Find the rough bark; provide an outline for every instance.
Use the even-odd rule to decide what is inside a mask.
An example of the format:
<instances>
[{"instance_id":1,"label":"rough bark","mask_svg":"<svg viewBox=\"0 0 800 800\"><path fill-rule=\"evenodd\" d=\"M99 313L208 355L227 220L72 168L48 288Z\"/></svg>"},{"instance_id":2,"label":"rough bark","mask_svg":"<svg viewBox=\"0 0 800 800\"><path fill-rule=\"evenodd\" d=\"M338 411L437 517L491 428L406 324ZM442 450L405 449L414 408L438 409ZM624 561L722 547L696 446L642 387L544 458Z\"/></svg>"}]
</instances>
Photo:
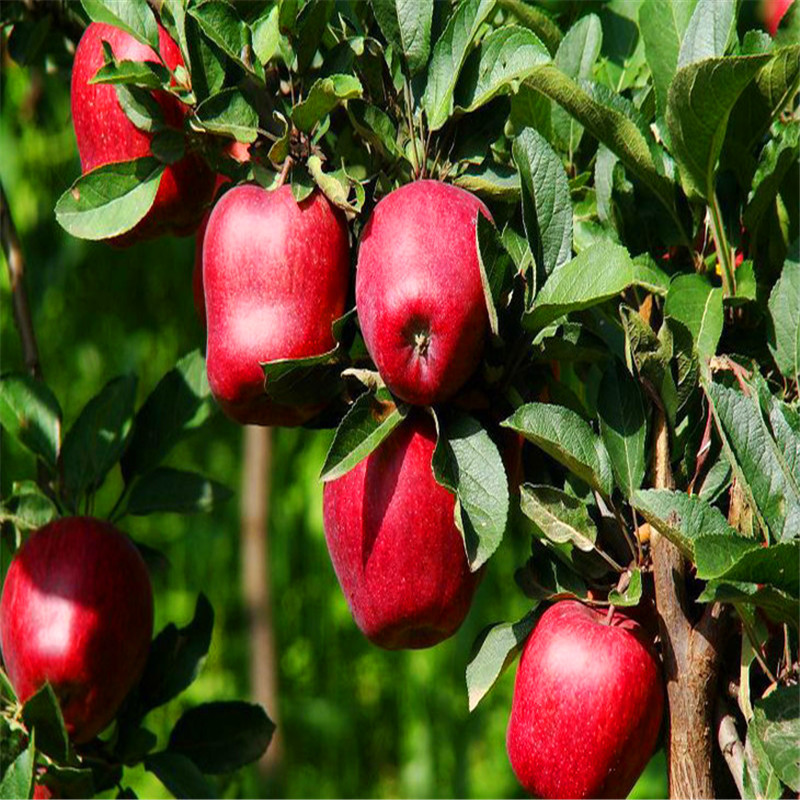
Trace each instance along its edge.
<instances>
[{"instance_id":1,"label":"rough bark","mask_svg":"<svg viewBox=\"0 0 800 800\"><path fill-rule=\"evenodd\" d=\"M281 729L279 723L277 662L271 603L268 534L268 520L271 480L272 446L272 430L264 427L246 426L244 430L244 451L242 485L241 536L242 584L250 651L250 669L251 691L254 700L264 706L277 728L270 746L258 765L263 777L274 777L279 771L282 759Z\"/></svg>"},{"instance_id":2,"label":"rough bark","mask_svg":"<svg viewBox=\"0 0 800 800\"><path fill-rule=\"evenodd\" d=\"M717 603L707 607L697 625L692 625L686 587L686 561L673 544L653 530L651 536L656 602L663 645L665 675L668 699L667 757L671 798L715 798L712 767L714 747L714 706L720 661L719 645L724 631L721 606ZM669 432L663 412L658 412L656 421L654 459L654 484L656 488L674 488L669 463Z\"/></svg>"}]
</instances>

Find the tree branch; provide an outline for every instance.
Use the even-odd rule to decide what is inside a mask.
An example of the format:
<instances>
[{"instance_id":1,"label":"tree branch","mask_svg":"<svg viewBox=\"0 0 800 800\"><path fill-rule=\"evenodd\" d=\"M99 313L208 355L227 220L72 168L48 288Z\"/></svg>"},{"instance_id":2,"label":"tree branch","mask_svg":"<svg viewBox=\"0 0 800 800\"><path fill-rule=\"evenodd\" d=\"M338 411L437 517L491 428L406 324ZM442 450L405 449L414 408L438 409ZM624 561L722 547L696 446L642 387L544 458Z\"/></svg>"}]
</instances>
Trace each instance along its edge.
<instances>
[{"instance_id":1,"label":"tree branch","mask_svg":"<svg viewBox=\"0 0 800 800\"><path fill-rule=\"evenodd\" d=\"M711 798L715 796L712 769L714 742L712 734L714 703L719 665L719 646L726 627L722 623L722 607L716 604L707 610L697 628L692 627L686 584L686 561L673 544L653 530L651 537L657 611L663 644L665 678L667 685L669 721L667 743L670 798ZM655 489L673 488L674 483L670 467L668 427L664 411L658 409L654 434L653 476Z\"/></svg>"},{"instance_id":2,"label":"tree branch","mask_svg":"<svg viewBox=\"0 0 800 800\"><path fill-rule=\"evenodd\" d=\"M744 782L745 756L745 749L739 736L734 717L725 706L724 701L719 697L716 706L716 718L717 742L741 797L745 797Z\"/></svg>"},{"instance_id":3,"label":"tree branch","mask_svg":"<svg viewBox=\"0 0 800 800\"><path fill-rule=\"evenodd\" d=\"M0 182L0 239L7 263L15 321L20 336L25 364L33 378L41 379L42 375L38 349L24 280L25 272L25 263L18 235L14 225L4 188Z\"/></svg>"}]
</instances>

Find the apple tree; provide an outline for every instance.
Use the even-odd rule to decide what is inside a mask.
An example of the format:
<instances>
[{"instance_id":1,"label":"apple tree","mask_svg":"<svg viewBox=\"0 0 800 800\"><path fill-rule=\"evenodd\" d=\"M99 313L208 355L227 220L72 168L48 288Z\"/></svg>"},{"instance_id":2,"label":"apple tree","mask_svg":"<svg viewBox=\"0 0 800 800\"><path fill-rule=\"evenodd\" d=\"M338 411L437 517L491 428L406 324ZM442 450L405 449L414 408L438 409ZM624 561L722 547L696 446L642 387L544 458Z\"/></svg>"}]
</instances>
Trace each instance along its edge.
<instances>
[{"instance_id":1,"label":"apple tree","mask_svg":"<svg viewBox=\"0 0 800 800\"><path fill-rule=\"evenodd\" d=\"M530 609L521 619L486 620L466 670L466 700L471 711L520 655L506 743L512 768L524 790L539 797L626 796L660 743L667 753L670 797L779 798L800 792L800 569L800 265L798 184L800 53L798 4L699 0L613 0L609 4L555 0L370 1L84 0L79 4L5 4L1 13L9 54L22 64L41 57L71 62L72 121L83 170L54 207L65 236L109 242L108 258L146 238L196 233L195 305L206 332L205 348L185 356L137 410L133 376L111 379L63 434L60 405L42 378L11 212L2 195L2 236L27 371L4 371L0 385L0 424L37 458L37 474L20 478L2 504L3 546L14 552L0 608L4 748L0 771L3 796L81 796L124 784L124 768L143 762L177 796L209 796L205 775L234 769L264 753L273 727L262 708L234 700L201 705L181 716L165 749L156 749L145 715L189 686L208 647L214 613L202 594L187 628L164 627L102 722L111 732L84 740L69 713L71 682L45 669L33 694L19 677L36 662L21 619L59 592L52 574L69 569L70 547L46 570L25 569L39 541L53 541L53 525L115 524L146 513L206 511L229 492L204 476L161 465L170 448L221 409L233 424L330 428L333 440L321 469L326 544L354 622L371 642L387 649L432 647L457 631L504 538L524 539L529 555L512 576ZM95 507L96 490L119 463L124 487L110 509ZM159 553L139 549L151 565Z\"/></svg>"}]
</instances>

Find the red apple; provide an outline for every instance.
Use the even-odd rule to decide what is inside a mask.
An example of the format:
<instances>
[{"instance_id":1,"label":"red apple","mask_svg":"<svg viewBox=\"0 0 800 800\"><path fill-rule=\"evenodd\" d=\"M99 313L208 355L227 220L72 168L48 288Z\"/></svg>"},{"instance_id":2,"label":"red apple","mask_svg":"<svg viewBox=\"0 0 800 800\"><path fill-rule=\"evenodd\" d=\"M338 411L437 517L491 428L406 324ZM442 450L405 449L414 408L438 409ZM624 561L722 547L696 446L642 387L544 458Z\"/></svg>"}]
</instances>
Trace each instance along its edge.
<instances>
[{"instance_id":1,"label":"red apple","mask_svg":"<svg viewBox=\"0 0 800 800\"><path fill-rule=\"evenodd\" d=\"M151 144L153 134L141 131L129 120L118 101L115 86L108 84L91 84L90 80L106 60L102 43L106 40L110 44L117 60L158 62L157 53L125 32L108 24L91 23L83 34L75 53L71 85L71 110L83 174L103 165L152 155ZM165 169L153 206L146 215L132 230L113 240L114 244L126 245L139 240L167 234L186 235L195 229L212 195L215 176L200 156L190 153ZM189 107L173 96L161 91L154 91L153 95L163 112L165 123L177 129L182 129ZM184 63L179 48L159 23L159 50L167 66L173 70Z\"/></svg>"},{"instance_id":2,"label":"red apple","mask_svg":"<svg viewBox=\"0 0 800 800\"><path fill-rule=\"evenodd\" d=\"M153 628L153 600L150 580L143 560L130 540L108 523L87 517L62 518L35 532L12 559L0 598L0 644L9 677L20 700L25 701L48 680L58 696L69 736L78 744L90 740L110 723L128 692L140 677L147 658Z\"/></svg>"},{"instance_id":3,"label":"red apple","mask_svg":"<svg viewBox=\"0 0 800 800\"><path fill-rule=\"evenodd\" d=\"M344 216L317 190L298 205L288 184L272 192L250 184L234 187L223 196L211 213L203 245L203 278L207 324L207 368L210 387L222 409L235 421L247 424L274 425L297 425L309 419L321 409L317 406L292 407L273 403L264 392L264 376L259 362L323 354L335 344L330 324L344 312L349 278L349 254L348 231Z\"/></svg>"},{"instance_id":4,"label":"red apple","mask_svg":"<svg viewBox=\"0 0 800 800\"><path fill-rule=\"evenodd\" d=\"M617 610L609 624L606 610L598 611L575 601L560 601L548 609L542 616L525 645L517 673L507 737L508 757L518 780L529 793L541 798L626 798L654 751L662 720L664 697L659 663L650 638L636 621Z\"/></svg>"},{"instance_id":5,"label":"red apple","mask_svg":"<svg viewBox=\"0 0 800 800\"><path fill-rule=\"evenodd\" d=\"M766 27L771 36L775 37L781 21L792 4L793 0L762 0L762 13Z\"/></svg>"},{"instance_id":6,"label":"red apple","mask_svg":"<svg viewBox=\"0 0 800 800\"><path fill-rule=\"evenodd\" d=\"M195 242L195 254L192 279L193 299L196 313L201 324L205 330L206 324L202 269L202 256L203 242L211 211L210 208L204 215L198 227ZM249 145L234 140L224 150L230 157L239 163L243 163L250 160ZM221 187L229 183L230 179L227 175L217 174L213 193L215 198Z\"/></svg>"},{"instance_id":7,"label":"red apple","mask_svg":"<svg viewBox=\"0 0 800 800\"><path fill-rule=\"evenodd\" d=\"M325 485L323 509L326 538L334 569L357 625L372 642L388 649L429 647L451 636L459 628L469 608L481 574L470 572L461 535L454 524L454 496L434 481L431 464L436 441L435 427L428 416L407 419L375 451L345 475Z\"/></svg>"},{"instance_id":8,"label":"red apple","mask_svg":"<svg viewBox=\"0 0 800 800\"><path fill-rule=\"evenodd\" d=\"M367 349L391 392L409 403L427 405L447 400L465 383L480 362L489 321L481 282L476 241L476 223L479 212L491 220L489 212L480 200L465 190L433 180L421 180L396 189L379 202L365 228L359 248L356 282L356 306Z\"/></svg>"}]
</instances>

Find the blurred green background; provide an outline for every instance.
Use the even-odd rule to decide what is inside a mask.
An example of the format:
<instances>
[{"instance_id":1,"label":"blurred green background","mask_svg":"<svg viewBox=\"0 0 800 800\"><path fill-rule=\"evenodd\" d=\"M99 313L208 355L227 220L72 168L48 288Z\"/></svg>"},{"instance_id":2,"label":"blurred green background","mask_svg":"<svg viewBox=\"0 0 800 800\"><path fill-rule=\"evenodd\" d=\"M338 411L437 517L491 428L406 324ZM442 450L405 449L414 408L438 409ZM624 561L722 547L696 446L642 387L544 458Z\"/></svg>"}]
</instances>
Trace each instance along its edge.
<instances>
[{"instance_id":1,"label":"blurred green background","mask_svg":"<svg viewBox=\"0 0 800 800\"><path fill-rule=\"evenodd\" d=\"M513 581L513 571L529 553L527 537L512 530L491 563L466 623L454 638L429 651L389 653L370 646L353 624L328 558L322 526L320 469L330 440L329 431L279 430L274 433L272 490L269 523L270 570L279 687L276 707L267 710L279 723L282 756L268 778L255 767L214 780L223 797L523 797L506 759L505 733L515 670L510 669L470 716L463 675L474 639L485 624L522 617L529 607ZM204 344L192 301L193 239L164 239L120 250L71 238L54 222L54 202L80 173L70 116L68 73L19 68L4 56L0 76L0 174L27 259L27 283L45 378L61 402L68 426L84 403L114 376L132 371L139 376L139 402L181 355ZM215 608L216 622L210 655L199 678L185 695L150 715L148 723L164 745L170 727L187 706L203 701L249 697L248 633L241 592L239 545L242 430L218 414L203 430L180 445L167 460L171 465L200 471L234 489L237 496L211 515L126 518L123 528L137 539L164 552L171 564L167 572L155 576L157 630L170 620L182 626L190 620L198 590L206 593ZM2 371L24 368L13 320L6 267L0 280ZM15 480L34 477L33 459L4 436L0 441L0 489L5 497ZM658 752L634 791L634 797L667 797L663 751ZM168 797L162 785L142 770L133 770L126 781L142 797ZM115 473L98 501L98 513L108 509L122 483Z\"/></svg>"}]
</instances>

